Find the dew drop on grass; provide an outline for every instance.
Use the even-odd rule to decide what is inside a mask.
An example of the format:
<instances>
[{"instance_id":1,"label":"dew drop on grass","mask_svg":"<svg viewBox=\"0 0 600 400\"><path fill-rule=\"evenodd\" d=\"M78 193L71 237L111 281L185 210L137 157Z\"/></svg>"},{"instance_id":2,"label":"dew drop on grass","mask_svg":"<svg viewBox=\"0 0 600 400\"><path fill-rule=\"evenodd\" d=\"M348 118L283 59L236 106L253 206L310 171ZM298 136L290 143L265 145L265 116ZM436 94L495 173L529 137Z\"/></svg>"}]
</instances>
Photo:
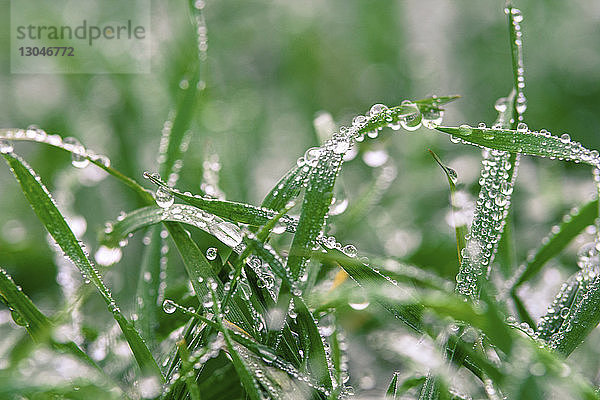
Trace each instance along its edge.
<instances>
[{"instance_id":1,"label":"dew drop on grass","mask_svg":"<svg viewBox=\"0 0 600 400\"><path fill-rule=\"evenodd\" d=\"M409 100L405 100L401 103L400 108L401 116L400 123L403 128L408 131L414 131L418 129L421 125L422 121L422 115L417 105Z\"/></svg>"},{"instance_id":2,"label":"dew drop on grass","mask_svg":"<svg viewBox=\"0 0 600 400\"><path fill-rule=\"evenodd\" d=\"M13 147L11 143L9 141L1 140L0 141L0 153L3 154L8 154L12 152L13 151Z\"/></svg>"},{"instance_id":3,"label":"dew drop on grass","mask_svg":"<svg viewBox=\"0 0 600 400\"><path fill-rule=\"evenodd\" d=\"M447 167L446 168L448 176L454 185L455 184L456 184L458 180L458 176L457 172L454 169Z\"/></svg>"},{"instance_id":4,"label":"dew drop on grass","mask_svg":"<svg viewBox=\"0 0 600 400\"><path fill-rule=\"evenodd\" d=\"M217 256L217 249L213 247L211 247L206 250L206 258L211 261L215 260Z\"/></svg>"},{"instance_id":5,"label":"dew drop on grass","mask_svg":"<svg viewBox=\"0 0 600 400\"><path fill-rule=\"evenodd\" d=\"M581 269L594 268L600 268L600 253L598 249L598 244L595 242L589 242L580 247L577 254L577 264Z\"/></svg>"},{"instance_id":6,"label":"dew drop on grass","mask_svg":"<svg viewBox=\"0 0 600 400\"><path fill-rule=\"evenodd\" d=\"M163 303L163 311L168 314L172 314L176 311L176 307L175 303L171 300L169 299L165 299Z\"/></svg>"},{"instance_id":7,"label":"dew drop on grass","mask_svg":"<svg viewBox=\"0 0 600 400\"><path fill-rule=\"evenodd\" d=\"M442 123L443 119L443 111L435 109L428 109L422 113L422 125L429 129L434 129Z\"/></svg>"},{"instance_id":8,"label":"dew drop on grass","mask_svg":"<svg viewBox=\"0 0 600 400\"><path fill-rule=\"evenodd\" d=\"M466 136L470 135L472 132L473 131L471 126L464 124L459 126L459 133Z\"/></svg>"},{"instance_id":9,"label":"dew drop on grass","mask_svg":"<svg viewBox=\"0 0 600 400\"><path fill-rule=\"evenodd\" d=\"M388 108L386 105L382 104L374 104L370 109L369 114L371 118L375 117L376 116L382 112L384 112L388 110Z\"/></svg>"},{"instance_id":10,"label":"dew drop on grass","mask_svg":"<svg viewBox=\"0 0 600 400\"><path fill-rule=\"evenodd\" d=\"M108 266L112 265L116 263L121 259L122 255L122 251L119 247L111 248L103 245L99 247L94 256L95 259L98 264L104 266Z\"/></svg>"},{"instance_id":11,"label":"dew drop on grass","mask_svg":"<svg viewBox=\"0 0 600 400\"><path fill-rule=\"evenodd\" d=\"M24 319L22 315L17 311L13 309L14 310L10 310L11 316L13 320L17 325L26 327L29 325L26 319Z\"/></svg>"},{"instance_id":12,"label":"dew drop on grass","mask_svg":"<svg viewBox=\"0 0 600 400\"><path fill-rule=\"evenodd\" d=\"M85 168L89 164L89 160L86 158L84 146L77 139L73 137L68 137L63 139L63 143L67 146L68 150L71 151L72 159L72 165L77 168Z\"/></svg>"},{"instance_id":13,"label":"dew drop on grass","mask_svg":"<svg viewBox=\"0 0 600 400\"><path fill-rule=\"evenodd\" d=\"M342 248L342 251L346 256L351 257L353 258L357 256L358 252L355 246L351 244L348 244Z\"/></svg>"},{"instance_id":14,"label":"dew drop on grass","mask_svg":"<svg viewBox=\"0 0 600 400\"><path fill-rule=\"evenodd\" d=\"M285 232L286 230L286 224L280 221L278 221L270 232L277 234L281 234Z\"/></svg>"},{"instance_id":15,"label":"dew drop on grass","mask_svg":"<svg viewBox=\"0 0 600 400\"><path fill-rule=\"evenodd\" d=\"M161 187L159 187L156 192L155 196L155 200L157 205L162 208L167 208L174 204L174 196L168 191Z\"/></svg>"}]
</instances>

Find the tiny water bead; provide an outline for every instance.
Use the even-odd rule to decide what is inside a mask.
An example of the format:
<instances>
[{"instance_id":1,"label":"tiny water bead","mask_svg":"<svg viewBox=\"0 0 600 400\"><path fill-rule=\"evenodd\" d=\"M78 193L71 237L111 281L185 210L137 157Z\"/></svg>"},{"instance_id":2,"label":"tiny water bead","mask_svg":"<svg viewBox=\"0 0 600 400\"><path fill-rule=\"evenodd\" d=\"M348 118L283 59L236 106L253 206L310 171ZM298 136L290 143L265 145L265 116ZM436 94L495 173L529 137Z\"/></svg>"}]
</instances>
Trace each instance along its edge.
<instances>
[{"instance_id":1,"label":"tiny water bead","mask_svg":"<svg viewBox=\"0 0 600 400\"><path fill-rule=\"evenodd\" d=\"M387 111L389 110L387 106L382 104L374 104L370 109L369 114L371 118L376 116L382 112Z\"/></svg>"},{"instance_id":2,"label":"tiny water bead","mask_svg":"<svg viewBox=\"0 0 600 400\"><path fill-rule=\"evenodd\" d=\"M473 131L472 127L468 125L464 124L459 126L459 133L466 136L470 135Z\"/></svg>"},{"instance_id":3,"label":"tiny water bead","mask_svg":"<svg viewBox=\"0 0 600 400\"><path fill-rule=\"evenodd\" d=\"M163 311L168 314L173 314L176 310L176 305L173 301L169 299L165 299L163 303Z\"/></svg>"},{"instance_id":4,"label":"tiny water bead","mask_svg":"<svg viewBox=\"0 0 600 400\"><path fill-rule=\"evenodd\" d=\"M211 247L207 249L206 254L206 258L211 261L215 260L217 256L217 249L213 247Z\"/></svg>"},{"instance_id":5,"label":"tiny water bead","mask_svg":"<svg viewBox=\"0 0 600 400\"><path fill-rule=\"evenodd\" d=\"M77 168L84 168L89 165L89 161L86 157L86 152L84 147L79 141L79 140L73 137L68 137L62 140L64 144L72 146L71 152L72 156L72 165Z\"/></svg>"},{"instance_id":6,"label":"tiny water bead","mask_svg":"<svg viewBox=\"0 0 600 400\"><path fill-rule=\"evenodd\" d=\"M438 126L440 126L443 120L443 115L444 115L443 111L438 109L430 108L422 113L422 125L429 129L434 129Z\"/></svg>"},{"instance_id":7,"label":"tiny water bead","mask_svg":"<svg viewBox=\"0 0 600 400\"><path fill-rule=\"evenodd\" d=\"M162 187L159 187L156 192L155 196L155 200L157 205L162 208L169 208L174 202L174 196L168 191Z\"/></svg>"},{"instance_id":8,"label":"tiny water bead","mask_svg":"<svg viewBox=\"0 0 600 400\"><path fill-rule=\"evenodd\" d=\"M0 140L0 153L3 154L8 154L12 152L13 151L13 147L11 142L4 140Z\"/></svg>"},{"instance_id":9,"label":"tiny water bead","mask_svg":"<svg viewBox=\"0 0 600 400\"><path fill-rule=\"evenodd\" d=\"M594 242L584 244L578 251L577 256L577 265L582 269L592 268L593 269L600 269L600 251L598 250L600 243Z\"/></svg>"}]
</instances>

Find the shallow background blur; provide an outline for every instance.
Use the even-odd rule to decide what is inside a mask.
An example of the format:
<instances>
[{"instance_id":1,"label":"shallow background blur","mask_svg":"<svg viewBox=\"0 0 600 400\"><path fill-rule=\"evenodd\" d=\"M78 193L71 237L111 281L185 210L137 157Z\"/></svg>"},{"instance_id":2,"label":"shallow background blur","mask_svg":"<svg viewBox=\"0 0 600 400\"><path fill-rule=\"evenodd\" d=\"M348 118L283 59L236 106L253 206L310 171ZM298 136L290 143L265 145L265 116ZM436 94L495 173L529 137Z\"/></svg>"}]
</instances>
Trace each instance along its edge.
<instances>
[{"instance_id":1,"label":"shallow background blur","mask_svg":"<svg viewBox=\"0 0 600 400\"><path fill-rule=\"evenodd\" d=\"M366 112L374 102L395 106L405 99L418 99L433 95L460 94L462 98L447 106L444 125L491 123L495 120L494 101L510 92L512 76L506 18L500 1L415 0L411 1L207 1L205 12L208 29L209 53L206 99L198 105L192 128L194 134L178 187L195 193L200 187L204 160L216 153L221 163L220 186L228 199L259 204L263 196L307 148L320 144L312 122L320 112L330 113L337 126L350 123L353 116ZM195 54L195 33L188 21L187 2L154 2L152 10L153 57L151 74L123 75L45 75L11 74L9 57L0 58L0 127L26 127L32 123L51 133L77 137L90 149L109 156L114 167L141 182L143 170L153 171L162 125L177 101L178 86ZM448 183L426 149L432 149L456 171L466 193L476 197L481 152L477 148L452 144L445 135L422 128L414 133L385 131L379 139L362 142L358 156L344 166L340 188L350 201L348 210L382 172L382 167L372 167L387 157L385 165L398 174L367 215L331 217L332 231L342 243L355 243L362 254L401 258L452 280L456 270L455 234L450 224ZM544 128L559 136L565 132L588 147L600 149L600 3L588 1L548 1L541 3L516 2L524 16L527 111L524 119L532 130ZM110 179L104 179L95 168L73 169L67 153L41 145L20 143L15 147L36 169L93 253L97 247L96 233L121 212L139 207L133 194ZM0 262L44 312L60 308L62 297L53 253L46 244L46 234L6 168L0 168ZM582 204L594 194L590 170L579 165L528 158L522 160L514 203L517 259L521 262L570 208ZM560 284L575 268L576 246L549 264L537 287L527 287L530 311L539 317ZM123 308L131 307L140 259L141 239L137 234L126 248L117 272L103 271ZM349 336L367 332L385 323L376 317L349 311L341 314ZM352 365L377 362L385 372L399 367L393 356L385 362L378 353L360 354L358 346ZM9 1L1 0L1 54L8 54ZM367 391L375 384L380 388L391 376L374 376L354 384ZM587 360L585 365L597 372L597 361ZM377 341L367 334L358 341ZM589 241L589 234L577 243Z\"/></svg>"}]
</instances>

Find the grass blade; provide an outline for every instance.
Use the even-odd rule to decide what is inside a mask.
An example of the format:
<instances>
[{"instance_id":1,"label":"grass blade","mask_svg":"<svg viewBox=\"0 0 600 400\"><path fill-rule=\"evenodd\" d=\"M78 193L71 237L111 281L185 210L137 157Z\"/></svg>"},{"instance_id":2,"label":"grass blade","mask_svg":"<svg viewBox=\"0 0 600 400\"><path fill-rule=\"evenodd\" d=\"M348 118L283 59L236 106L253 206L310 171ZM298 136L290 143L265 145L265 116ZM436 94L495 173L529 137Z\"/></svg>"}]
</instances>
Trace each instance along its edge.
<instances>
[{"instance_id":1,"label":"grass blade","mask_svg":"<svg viewBox=\"0 0 600 400\"><path fill-rule=\"evenodd\" d=\"M579 143L571 140L568 134L564 134L560 137L554 136L546 131L531 131L526 128L516 130L496 128L475 128L464 125L459 127L437 127L436 130L449 134L465 143L496 150L550 158L569 161L579 162L595 166L598 161L598 152L586 148Z\"/></svg>"},{"instance_id":2,"label":"grass blade","mask_svg":"<svg viewBox=\"0 0 600 400\"><path fill-rule=\"evenodd\" d=\"M92 263L57 208L48 191L34 171L19 157L13 153L2 154L20 185L25 196L40 220L54 239L69 258L81 272L85 278L93 283L108 306L114 318L119 325L131 349L140 368L144 373L154 375L163 379L160 371L148 348L133 326L124 316L116 304L109 290L104 284Z\"/></svg>"}]
</instances>

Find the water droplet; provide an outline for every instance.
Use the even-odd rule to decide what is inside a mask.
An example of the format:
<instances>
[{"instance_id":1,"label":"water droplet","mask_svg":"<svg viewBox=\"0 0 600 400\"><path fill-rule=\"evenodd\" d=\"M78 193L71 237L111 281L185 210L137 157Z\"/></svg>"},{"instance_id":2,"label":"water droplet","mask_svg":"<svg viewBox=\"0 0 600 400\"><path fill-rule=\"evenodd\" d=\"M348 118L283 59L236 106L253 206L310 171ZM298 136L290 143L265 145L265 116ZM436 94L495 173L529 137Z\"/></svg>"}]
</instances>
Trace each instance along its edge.
<instances>
[{"instance_id":1,"label":"water droplet","mask_svg":"<svg viewBox=\"0 0 600 400\"><path fill-rule=\"evenodd\" d=\"M386 105L382 104L374 104L370 109L369 114L371 118L374 117L382 112L384 112L388 110L388 108Z\"/></svg>"},{"instance_id":2,"label":"water droplet","mask_svg":"<svg viewBox=\"0 0 600 400\"><path fill-rule=\"evenodd\" d=\"M421 125L422 121L422 115L417 105L410 101L406 100L401 103L400 108L400 112L401 116L400 123L405 130L410 131L414 131L418 129Z\"/></svg>"},{"instance_id":3,"label":"water droplet","mask_svg":"<svg viewBox=\"0 0 600 400\"><path fill-rule=\"evenodd\" d=\"M516 130L519 132L526 132L528 131L528 127L526 123L521 122L517 124L517 126Z\"/></svg>"},{"instance_id":4,"label":"water droplet","mask_svg":"<svg viewBox=\"0 0 600 400\"><path fill-rule=\"evenodd\" d=\"M358 253L358 252L355 246L351 244L348 244L342 248L342 251L346 256L354 258Z\"/></svg>"},{"instance_id":5,"label":"water droplet","mask_svg":"<svg viewBox=\"0 0 600 400\"><path fill-rule=\"evenodd\" d=\"M162 208L167 208L174 204L174 196L168 191L162 187L159 187L156 192L155 196L155 200L157 205Z\"/></svg>"},{"instance_id":6,"label":"water droplet","mask_svg":"<svg viewBox=\"0 0 600 400\"><path fill-rule=\"evenodd\" d=\"M206 250L206 258L211 261L215 260L217 256L217 249L213 247L211 247Z\"/></svg>"},{"instance_id":7,"label":"water droplet","mask_svg":"<svg viewBox=\"0 0 600 400\"><path fill-rule=\"evenodd\" d=\"M86 157L86 152L84 147L76 138L72 137L68 137L63 140L63 142L71 153L72 159L72 165L77 168L84 168L89 164L89 160Z\"/></svg>"},{"instance_id":8,"label":"water droplet","mask_svg":"<svg viewBox=\"0 0 600 400\"><path fill-rule=\"evenodd\" d=\"M462 135L468 136L469 135L472 133L472 127L468 125L464 124L459 126L459 133Z\"/></svg>"},{"instance_id":9,"label":"water droplet","mask_svg":"<svg viewBox=\"0 0 600 400\"><path fill-rule=\"evenodd\" d=\"M0 153L3 154L7 154L12 152L13 150L13 148L12 143L9 142L4 140L0 140Z\"/></svg>"},{"instance_id":10,"label":"water droplet","mask_svg":"<svg viewBox=\"0 0 600 400\"><path fill-rule=\"evenodd\" d=\"M560 140L561 142L565 144L569 142L570 141L570 137L569 134L565 133L561 135Z\"/></svg>"},{"instance_id":11,"label":"water droplet","mask_svg":"<svg viewBox=\"0 0 600 400\"><path fill-rule=\"evenodd\" d=\"M17 325L26 327L29 325L27 321L20 313L13 309L11 309L10 312L13 320Z\"/></svg>"},{"instance_id":12,"label":"water droplet","mask_svg":"<svg viewBox=\"0 0 600 400\"><path fill-rule=\"evenodd\" d=\"M176 307L175 303L171 300L170 299L166 299L163 303L163 311L168 314L172 314L176 311Z\"/></svg>"},{"instance_id":13,"label":"water droplet","mask_svg":"<svg viewBox=\"0 0 600 400\"><path fill-rule=\"evenodd\" d=\"M428 109L422 113L422 125L429 129L433 129L441 124L443 120L443 111L436 109Z\"/></svg>"}]
</instances>

